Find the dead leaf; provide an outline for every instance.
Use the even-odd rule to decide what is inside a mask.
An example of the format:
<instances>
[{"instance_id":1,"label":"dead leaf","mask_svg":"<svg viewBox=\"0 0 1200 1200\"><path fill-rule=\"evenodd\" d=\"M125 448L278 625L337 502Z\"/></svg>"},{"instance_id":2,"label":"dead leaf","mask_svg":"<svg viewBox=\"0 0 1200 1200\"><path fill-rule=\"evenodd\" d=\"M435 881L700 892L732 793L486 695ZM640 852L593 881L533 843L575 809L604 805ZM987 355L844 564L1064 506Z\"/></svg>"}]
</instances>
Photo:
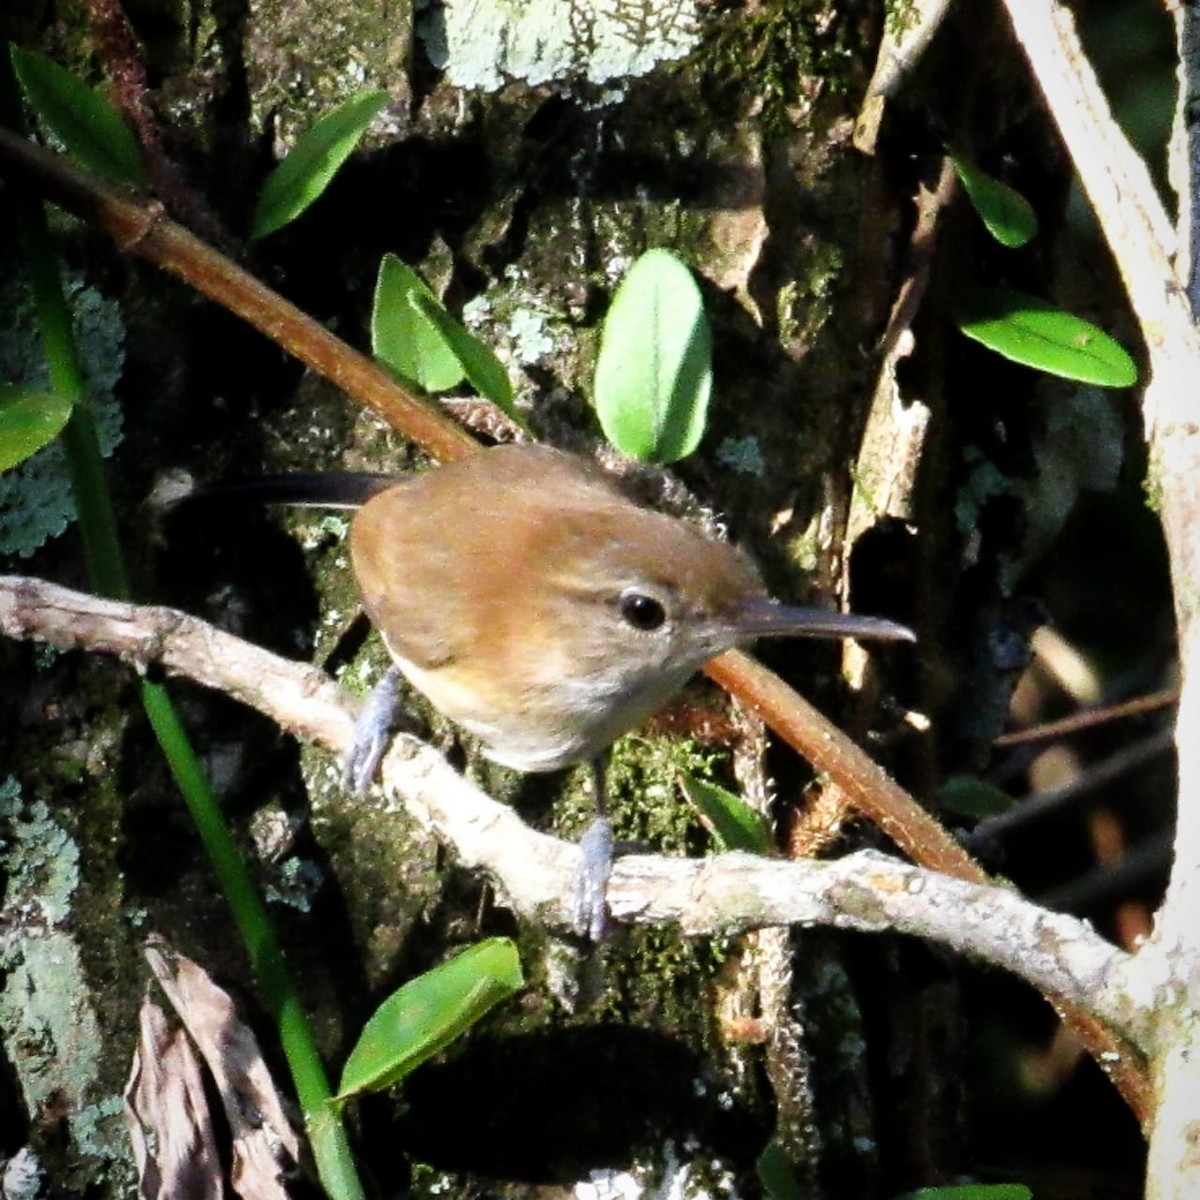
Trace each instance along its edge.
<instances>
[{"instance_id":1,"label":"dead leaf","mask_svg":"<svg viewBox=\"0 0 1200 1200\"><path fill-rule=\"evenodd\" d=\"M164 1011L148 998L143 1003L139 1017L141 1037L124 1095L125 1116L133 1148L141 1196L146 1200L222 1200L222 1172L198 1063L182 1027L169 1021Z\"/></svg>"},{"instance_id":2,"label":"dead leaf","mask_svg":"<svg viewBox=\"0 0 1200 1200\"><path fill-rule=\"evenodd\" d=\"M282 1180L296 1171L300 1158L300 1142L285 1114L283 1105L252 1031L241 1019L230 996L197 964L170 949L162 940L152 940L145 949L147 961L211 1073L219 1093L232 1136L231 1184L242 1200L288 1200Z\"/></svg>"}]
</instances>

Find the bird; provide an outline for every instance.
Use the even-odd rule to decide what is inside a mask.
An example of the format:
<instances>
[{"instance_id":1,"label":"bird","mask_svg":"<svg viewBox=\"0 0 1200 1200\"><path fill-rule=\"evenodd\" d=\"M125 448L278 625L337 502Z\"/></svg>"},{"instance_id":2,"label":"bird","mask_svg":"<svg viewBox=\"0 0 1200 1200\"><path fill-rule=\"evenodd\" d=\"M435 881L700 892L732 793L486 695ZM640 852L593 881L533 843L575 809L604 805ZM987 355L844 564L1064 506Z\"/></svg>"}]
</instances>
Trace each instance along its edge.
<instances>
[{"instance_id":1,"label":"bird","mask_svg":"<svg viewBox=\"0 0 1200 1200\"><path fill-rule=\"evenodd\" d=\"M684 520L638 505L594 462L544 444L502 444L405 478L371 475L284 476L258 482L260 499L355 506L348 537L352 570L365 610L394 664L364 705L345 766L353 790L367 790L395 726L397 675L402 675L443 714L478 740L485 757L523 772L549 772L597 760L612 742L664 706L702 664L733 647L774 636L915 640L909 628L887 619L781 605L771 599L749 555ZM606 928L603 891L612 860L612 830L601 813L583 838L585 868L576 907L576 928L598 938Z\"/></svg>"}]
</instances>

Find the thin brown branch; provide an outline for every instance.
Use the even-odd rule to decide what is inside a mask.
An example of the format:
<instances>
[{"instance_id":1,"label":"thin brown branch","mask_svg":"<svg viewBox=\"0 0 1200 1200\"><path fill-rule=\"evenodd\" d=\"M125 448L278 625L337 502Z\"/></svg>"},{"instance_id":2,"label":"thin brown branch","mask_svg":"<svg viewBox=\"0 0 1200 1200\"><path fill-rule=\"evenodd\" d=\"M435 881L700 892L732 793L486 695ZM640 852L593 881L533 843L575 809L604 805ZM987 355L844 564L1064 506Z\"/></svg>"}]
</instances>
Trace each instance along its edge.
<instances>
[{"instance_id":1,"label":"thin brown branch","mask_svg":"<svg viewBox=\"0 0 1200 1200\"><path fill-rule=\"evenodd\" d=\"M856 809L875 824L910 857L923 866L978 883L987 882L987 874L945 829L844 733L827 722L811 705L771 672L746 654L734 651L709 663L705 673L732 692L735 676L747 677L753 684L753 699L740 697L819 772L828 774L848 795Z\"/></svg>"},{"instance_id":2,"label":"thin brown branch","mask_svg":"<svg viewBox=\"0 0 1200 1200\"><path fill-rule=\"evenodd\" d=\"M451 420L395 382L381 367L330 333L320 324L193 234L166 218L159 208L88 174L0 126L0 157L5 173L12 172L50 200L108 233L122 250L140 256L186 282L223 307L231 311L441 460L452 460L479 449L478 443Z\"/></svg>"},{"instance_id":3,"label":"thin brown branch","mask_svg":"<svg viewBox=\"0 0 1200 1200\"><path fill-rule=\"evenodd\" d=\"M1178 687L1171 687L1116 703L1084 709L1063 718L1003 734L993 740L993 747L1001 748L1055 739L1135 716L1140 716L1178 704L1180 692Z\"/></svg>"},{"instance_id":4,"label":"thin brown branch","mask_svg":"<svg viewBox=\"0 0 1200 1200\"><path fill-rule=\"evenodd\" d=\"M1141 770L1171 751L1174 737L1170 731L1158 731L1115 751L1110 755L1088 766L1062 785L1025 796L1003 811L983 819L975 826L974 836L984 840L1006 836L1034 821L1083 803L1127 774Z\"/></svg>"}]
</instances>

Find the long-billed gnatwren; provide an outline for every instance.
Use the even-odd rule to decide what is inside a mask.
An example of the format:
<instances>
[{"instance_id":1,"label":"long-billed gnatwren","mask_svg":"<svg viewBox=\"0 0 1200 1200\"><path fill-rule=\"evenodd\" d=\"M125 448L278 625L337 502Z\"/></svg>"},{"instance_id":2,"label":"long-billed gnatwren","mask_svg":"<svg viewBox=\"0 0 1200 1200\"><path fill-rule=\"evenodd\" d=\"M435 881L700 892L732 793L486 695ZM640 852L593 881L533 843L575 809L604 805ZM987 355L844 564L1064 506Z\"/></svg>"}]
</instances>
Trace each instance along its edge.
<instances>
[{"instance_id":1,"label":"long-billed gnatwren","mask_svg":"<svg viewBox=\"0 0 1200 1200\"><path fill-rule=\"evenodd\" d=\"M543 446L497 446L401 482L373 481L350 529L351 558L362 600L397 667L440 711L478 738L488 758L526 772L550 771L596 758L611 742L661 707L700 666L723 651L766 635L913 640L909 629L888 620L778 605L769 598L751 561L732 545L715 541L684 521L636 505L602 471L570 454ZM369 705L348 767L357 788L368 785L383 745L378 705ZM598 891L578 918L594 932L603 927L603 878ZM604 879L611 860L611 832L591 830L591 854L603 858ZM387 682L381 695L395 695Z\"/></svg>"}]
</instances>

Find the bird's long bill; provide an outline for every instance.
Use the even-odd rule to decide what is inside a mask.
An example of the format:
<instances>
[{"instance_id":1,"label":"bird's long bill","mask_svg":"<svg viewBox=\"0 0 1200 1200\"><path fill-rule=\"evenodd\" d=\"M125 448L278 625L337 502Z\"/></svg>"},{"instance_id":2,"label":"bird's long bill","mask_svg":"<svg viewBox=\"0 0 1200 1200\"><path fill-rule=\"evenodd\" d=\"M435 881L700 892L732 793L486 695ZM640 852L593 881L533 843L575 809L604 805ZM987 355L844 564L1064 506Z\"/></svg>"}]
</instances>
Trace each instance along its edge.
<instances>
[{"instance_id":1,"label":"bird's long bill","mask_svg":"<svg viewBox=\"0 0 1200 1200\"><path fill-rule=\"evenodd\" d=\"M809 608L785 606L766 599L748 601L739 611L732 622L740 635L748 640L761 637L787 637L848 638L916 642L916 636L908 627L888 619Z\"/></svg>"}]
</instances>

